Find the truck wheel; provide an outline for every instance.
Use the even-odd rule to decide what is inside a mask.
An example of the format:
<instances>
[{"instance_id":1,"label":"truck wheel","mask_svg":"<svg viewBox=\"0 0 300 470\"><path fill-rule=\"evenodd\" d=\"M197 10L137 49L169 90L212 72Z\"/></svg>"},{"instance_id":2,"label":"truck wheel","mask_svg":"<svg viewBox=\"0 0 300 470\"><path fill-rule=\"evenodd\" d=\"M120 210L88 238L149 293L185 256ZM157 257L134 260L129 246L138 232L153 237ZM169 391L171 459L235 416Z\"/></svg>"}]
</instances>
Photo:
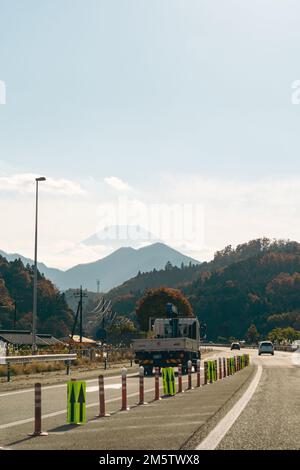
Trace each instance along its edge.
<instances>
[{"instance_id":1,"label":"truck wheel","mask_svg":"<svg viewBox=\"0 0 300 470\"><path fill-rule=\"evenodd\" d=\"M147 376L152 376L153 374L153 367L149 366L145 366L144 369L144 375Z\"/></svg>"},{"instance_id":2,"label":"truck wheel","mask_svg":"<svg viewBox=\"0 0 300 470\"><path fill-rule=\"evenodd\" d=\"M182 366L182 375L187 375L188 371L188 367L186 366Z\"/></svg>"}]
</instances>

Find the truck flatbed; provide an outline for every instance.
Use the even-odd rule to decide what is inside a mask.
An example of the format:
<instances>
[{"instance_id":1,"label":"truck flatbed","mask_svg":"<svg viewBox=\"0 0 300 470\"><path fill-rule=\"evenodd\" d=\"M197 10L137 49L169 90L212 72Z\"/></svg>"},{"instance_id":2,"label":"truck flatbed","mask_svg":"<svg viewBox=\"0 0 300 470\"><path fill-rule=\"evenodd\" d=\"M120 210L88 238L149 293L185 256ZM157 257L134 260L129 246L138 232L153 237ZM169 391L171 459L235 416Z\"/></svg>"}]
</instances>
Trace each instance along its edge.
<instances>
[{"instance_id":1,"label":"truck flatbed","mask_svg":"<svg viewBox=\"0 0 300 470\"><path fill-rule=\"evenodd\" d=\"M133 349L135 352L142 351L154 352L159 351L190 351L192 352L199 351L199 341L188 338L180 338L173 338L151 339L139 339L133 340Z\"/></svg>"}]
</instances>

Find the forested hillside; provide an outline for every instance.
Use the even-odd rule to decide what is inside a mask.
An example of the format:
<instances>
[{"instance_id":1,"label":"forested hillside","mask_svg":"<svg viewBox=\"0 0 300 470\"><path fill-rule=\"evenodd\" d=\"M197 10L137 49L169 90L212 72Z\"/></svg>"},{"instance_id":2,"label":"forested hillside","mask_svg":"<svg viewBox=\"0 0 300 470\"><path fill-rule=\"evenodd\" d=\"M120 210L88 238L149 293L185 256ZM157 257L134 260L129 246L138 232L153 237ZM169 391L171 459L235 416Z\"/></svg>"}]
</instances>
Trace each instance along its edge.
<instances>
[{"instance_id":1,"label":"forested hillside","mask_svg":"<svg viewBox=\"0 0 300 470\"><path fill-rule=\"evenodd\" d=\"M293 328L300 331L300 243L285 241L271 241L267 239L258 239L238 246L234 249L230 246L216 253L213 261L194 266L173 267L169 262L163 270L139 274L119 287L110 291L107 297L111 299L113 311L118 315L136 319L135 312L137 303L146 290L162 286L178 288L186 295L199 319L207 324L207 334L209 339L236 337L240 339L244 338L250 326L255 325L261 335L265 335L274 328ZM21 261L8 262L5 258L0 256L0 328L13 328L14 301L17 305L17 328L30 328L32 319L32 306L33 272L30 266L25 267ZM72 312L67 305L64 296L43 275L38 275L38 328L40 332L49 332L59 337L69 333L73 322Z\"/></svg>"},{"instance_id":2,"label":"forested hillside","mask_svg":"<svg viewBox=\"0 0 300 470\"><path fill-rule=\"evenodd\" d=\"M156 283L170 287L180 288L190 301L199 319L207 324L207 332L210 339L234 337L244 338L251 324L255 324L261 334L267 334L272 328L292 326L299 329L300 319L300 244L288 241L271 241L267 239L259 239L240 245L234 250L230 245L221 251L217 252L213 260L195 267L173 268L168 270L143 274L132 279L118 288L113 290L109 294L113 300L115 310L120 314L129 314L134 311L136 302L143 292L149 288L157 287Z\"/></svg>"},{"instance_id":3,"label":"forested hillside","mask_svg":"<svg viewBox=\"0 0 300 470\"><path fill-rule=\"evenodd\" d=\"M16 325L18 329L30 329L32 322L33 271L32 267L28 265L25 267L20 259L9 263L4 257L0 256L0 329L12 329L14 316L14 302L16 302L17 310L17 323ZM64 295L55 288L51 282L38 273L38 331L52 334L58 337L63 336L69 333L73 323L73 316L65 301Z\"/></svg>"},{"instance_id":4,"label":"forested hillside","mask_svg":"<svg viewBox=\"0 0 300 470\"><path fill-rule=\"evenodd\" d=\"M296 253L268 253L255 256L247 260L236 263L212 273L206 273L184 290L199 317L208 324L209 336L215 338L233 336L239 338L243 338L251 324L255 324L260 333L267 333L272 327L276 326L292 326L290 315L281 316L285 312L290 312L300 308L300 251ZM294 312L294 325L297 317ZM280 316L274 317L274 314L280 314Z\"/></svg>"}]
</instances>

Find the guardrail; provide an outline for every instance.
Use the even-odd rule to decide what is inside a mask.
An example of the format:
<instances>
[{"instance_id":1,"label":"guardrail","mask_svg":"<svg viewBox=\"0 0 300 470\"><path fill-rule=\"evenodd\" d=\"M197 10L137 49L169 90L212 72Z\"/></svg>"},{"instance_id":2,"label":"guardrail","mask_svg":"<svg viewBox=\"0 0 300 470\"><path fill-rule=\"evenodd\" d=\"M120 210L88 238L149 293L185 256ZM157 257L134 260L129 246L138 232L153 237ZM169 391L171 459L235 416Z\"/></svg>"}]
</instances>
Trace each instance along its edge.
<instances>
[{"instance_id":1,"label":"guardrail","mask_svg":"<svg viewBox=\"0 0 300 470\"><path fill-rule=\"evenodd\" d=\"M0 357L0 363L3 364L9 364L7 363L16 364L20 363L22 364L34 362L45 362L68 361L72 361L76 359L77 358L77 354L52 354L50 355L38 355L16 356L8 356Z\"/></svg>"},{"instance_id":2,"label":"guardrail","mask_svg":"<svg viewBox=\"0 0 300 470\"><path fill-rule=\"evenodd\" d=\"M4 356L0 357L0 365L7 365L7 382L10 382L11 378L11 374L10 367L13 364L23 364L37 362L51 362L64 361L66 364L66 372L68 376L70 373L70 368L71 362L77 359L77 354L51 354L49 355L38 355L16 356Z\"/></svg>"},{"instance_id":3,"label":"guardrail","mask_svg":"<svg viewBox=\"0 0 300 470\"><path fill-rule=\"evenodd\" d=\"M292 345L274 345L274 349L278 351L293 352L296 350ZM230 348L230 344L229 343L223 344L225 343L201 343L200 347L206 347L204 348L211 347L223 347ZM248 344L240 343L241 349L241 350L245 348L248 349L258 349L258 345Z\"/></svg>"}]
</instances>

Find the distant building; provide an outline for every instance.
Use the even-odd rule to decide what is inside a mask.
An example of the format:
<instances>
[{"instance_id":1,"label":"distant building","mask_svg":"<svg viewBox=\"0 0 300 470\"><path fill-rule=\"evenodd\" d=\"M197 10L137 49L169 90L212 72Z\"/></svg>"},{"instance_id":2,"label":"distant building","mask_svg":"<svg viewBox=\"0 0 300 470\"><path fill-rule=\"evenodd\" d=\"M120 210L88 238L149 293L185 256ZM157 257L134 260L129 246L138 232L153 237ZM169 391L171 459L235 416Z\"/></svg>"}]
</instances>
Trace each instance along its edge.
<instances>
[{"instance_id":1,"label":"distant building","mask_svg":"<svg viewBox=\"0 0 300 470\"><path fill-rule=\"evenodd\" d=\"M0 330L0 340L4 343L9 344L15 346L31 346L33 342L33 337L31 332L26 330ZM54 337L50 334L42 334L38 333L36 336L36 343L38 347L46 347L59 345L63 346L63 343Z\"/></svg>"},{"instance_id":2,"label":"distant building","mask_svg":"<svg viewBox=\"0 0 300 470\"><path fill-rule=\"evenodd\" d=\"M80 336L75 334L71 340L71 335L68 336L60 339L60 341L61 341L67 344L70 344L77 345L81 344L88 347L95 347L99 344L97 342L89 338L83 337L82 338L82 343L80 343Z\"/></svg>"}]
</instances>

